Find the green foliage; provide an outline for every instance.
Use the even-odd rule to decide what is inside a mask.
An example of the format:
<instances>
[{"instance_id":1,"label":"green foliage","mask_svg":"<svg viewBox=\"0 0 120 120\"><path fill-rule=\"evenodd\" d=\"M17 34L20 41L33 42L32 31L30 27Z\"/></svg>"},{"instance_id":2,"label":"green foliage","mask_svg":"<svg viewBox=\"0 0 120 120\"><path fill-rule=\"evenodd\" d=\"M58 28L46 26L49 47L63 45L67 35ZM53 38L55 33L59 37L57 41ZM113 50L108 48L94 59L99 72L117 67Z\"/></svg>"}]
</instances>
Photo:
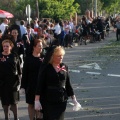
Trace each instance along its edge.
<instances>
[{"instance_id":1,"label":"green foliage","mask_svg":"<svg viewBox=\"0 0 120 120\"><path fill-rule=\"evenodd\" d=\"M75 3L74 4L74 0L38 0L39 4L39 15L42 19L42 17L49 18L67 19L69 19L71 15L73 15L75 13L81 11L77 8L79 8L79 4ZM36 13L36 4L37 0L5 0L0 2L0 8L8 11L14 13L14 16L16 16L16 18L21 19L25 19L26 17L26 15L25 10L27 5L30 4L32 12L31 16L32 18L35 17Z\"/></svg>"},{"instance_id":2,"label":"green foliage","mask_svg":"<svg viewBox=\"0 0 120 120\"><path fill-rule=\"evenodd\" d=\"M21 17L25 18L26 16L26 12L25 14L26 8L26 7L29 3L32 8L34 3L35 4L34 0L19 0L16 4L15 11L16 9L15 15L16 13L17 18L21 18Z\"/></svg>"},{"instance_id":3,"label":"green foliage","mask_svg":"<svg viewBox=\"0 0 120 120\"><path fill-rule=\"evenodd\" d=\"M75 3L78 3L80 6L82 16L84 13L85 15L85 12L88 8L89 10L92 9L92 0L75 0Z\"/></svg>"},{"instance_id":4,"label":"green foliage","mask_svg":"<svg viewBox=\"0 0 120 120\"><path fill-rule=\"evenodd\" d=\"M94 8L95 4L95 0L75 0L75 3L78 3L81 7L80 6L81 10L81 14L84 15L86 10L89 9L87 10L92 10L93 9L94 11L95 6ZM101 11L103 5L101 1L102 0L97 0L97 5L98 11Z\"/></svg>"},{"instance_id":5,"label":"green foliage","mask_svg":"<svg viewBox=\"0 0 120 120\"><path fill-rule=\"evenodd\" d=\"M16 1L14 0L8 0L10 1L6 0L1 0L0 3L0 9L1 9L14 13L14 9L16 5Z\"/></svg>"},{"instance_id":6,"label":"green foliage","mask_svg":"<svg viewBox=\"0 0 120 120\"><path fill-rule=\"evenodd\" d=\"M108 13L109 13L113 14L114 12L119 13L120 11L120 6L119 8L120 4L120 0L101 0L104 4L103 5L103 9Z\"/></svg>"},{"instance_id":7,"label":"green foliage","mask_svg":"<svg viewBox=\"0 0 120 120\"><path fill-rule=\"evenodd\" d=\"M41 19L43 17L47 17L57 19L55 18L62 19L66 19L70 17L70 15L72 15L76 12L77 12L79 5L77 4L73 4L74 2L74 0L39 0L39 7L40 15Z\"/></svg>"}]
</instances>

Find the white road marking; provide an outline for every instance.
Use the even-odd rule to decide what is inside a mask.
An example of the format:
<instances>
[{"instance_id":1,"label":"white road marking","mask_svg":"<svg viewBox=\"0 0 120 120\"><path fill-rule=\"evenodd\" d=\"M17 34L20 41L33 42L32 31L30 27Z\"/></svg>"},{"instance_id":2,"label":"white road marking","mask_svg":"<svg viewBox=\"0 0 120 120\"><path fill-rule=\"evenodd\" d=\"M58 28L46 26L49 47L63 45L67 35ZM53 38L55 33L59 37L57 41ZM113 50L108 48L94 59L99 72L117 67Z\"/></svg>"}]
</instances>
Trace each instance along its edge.
<instances>
[{"instance_id":1,"label":"white road marking","mask_svg":"<svg viewBox=\"0 0 120 120\"><path fill-rule=\"evenodd\" d=\"M116 74L108 74L108 76L116 77L120 77L120 75Z\"/></svg>"},{"instance_id":2,"label":"white road marking","mask_svg":"<svg viewBox=\"0 0 120 120\"><path fill-rule=\"evenodd\" d=\"M101 69L97 63L90 63L92 64L88 64L81 66L78 67L84 68L88 68L92 69L93 68L98 70L102 70ZM86 72L86 74L97 75L101 75L101 73L99 72ZM120 75L116 74L107 74L107 76L116 77L120 77ZM76 70L70 69L68 70L75 73L80 73L80 70Z\"/></svg>"},{"instance_id":3,"label":"white road marking","mask_svg":"<svg viewBox=\"0 0 120 120\"><path fill-rule=\"evenodd\" d=\"M85 72L88 74L96 75L100 75L102 73L96 72Z\"/></svg>"},{"instance_id":4,"label":"white road marking","mask_svg":"<svg viewBox=\"0 0 120 120\"><path fill-rule=\"evenodd\" d=\"M87 68L91 69L102 70L98 64L96 63L92 63L90 64L86 64L78 67L83 68Z\"/></svg>"},{"instance_id":5,"label":"white road marking","mask_svg":"<svg viewBox=\"0 0 120 120\"><path fill-rule=\"evenodd\" d=\"M70 69L69 71L77 73L80 73L80 70L74 70Z\"/></svg>"}]
</instances>

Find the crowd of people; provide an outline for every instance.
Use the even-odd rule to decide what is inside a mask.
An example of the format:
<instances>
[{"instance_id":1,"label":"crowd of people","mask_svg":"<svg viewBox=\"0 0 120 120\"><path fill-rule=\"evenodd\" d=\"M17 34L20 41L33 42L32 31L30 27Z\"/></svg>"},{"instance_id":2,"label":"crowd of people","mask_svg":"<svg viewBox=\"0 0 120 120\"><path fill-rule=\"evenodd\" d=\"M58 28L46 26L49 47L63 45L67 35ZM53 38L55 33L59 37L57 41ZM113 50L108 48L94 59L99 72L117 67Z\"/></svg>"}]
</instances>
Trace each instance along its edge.
<instances>
[{"instance_id":1,"label":"crowd of people","mask_svg":"<svg viewBox=\"0 0 120 120\"><path fill-rule=\"evenodd\" d=\"M18 103L20 100L20 94L25 94L25 100L28 105L28 114L30 120L38 120L42 119L47 120L64 120L64 114L66 109L68 97L71 97L74 105L80 108L81 106L77 100L72 87L68 70L68 66L62 62L63 58L65 54L65 48L69 47L72 48L74 42L80 44L82 38L85 42L89 39L91 43L92 42L100 41L105 39L106 35L109 34L110 26L110 18L104 19L101 17L96 18L91 21L84 16L83 16L76 26L72 19L68 21L68 20L63 21L55 20L54 21L45 19L41 21L36 18L29 24L26 24L24 20L20 20L20 25L14 24L10 24L10 21L8 19L4 19L0 26L0 98L1 102L4 112L5 116L5 120L9 120L10 116L9 111L10 109L12 111L14 116L14 120L19 120L18 115ZM119 29L120 25L119 18L114 26L117 30L117 36L119 33Z\"/></svg>"},{"instance_id":2,"label":"crowd of people","mask_svg":"<svg viewBox=\"0 0 120 120\"><path fill-rule=\"evenodd\" d=\"M81 106L77 100L75 95L71 84L68 70L68 66L62 62L65 52L62 41L60 44L60 35L62 30L59 24L58 20L55 20L55 24L51 24L45 19L40 25L38 20L36 19L30 24L25 25L25 21L23 20L20 21L20 25L14 24L10 25L9 20L5 18L0 26L0 96L1 104L4 110L5 120L10 120L10 110L12 111L14 116L14 120L19 120L18 111L18 103L20 100L20 94L25 94L25 100L28 105L28 114L30 120L42 120L40 119L49 120L64 120L64 113L66 109L68 99L70 96L75 106L80 108ZM71 42L66 43L71 45ZM23 62L23 67L22 65Z\"/></svg>"}]
</instances>

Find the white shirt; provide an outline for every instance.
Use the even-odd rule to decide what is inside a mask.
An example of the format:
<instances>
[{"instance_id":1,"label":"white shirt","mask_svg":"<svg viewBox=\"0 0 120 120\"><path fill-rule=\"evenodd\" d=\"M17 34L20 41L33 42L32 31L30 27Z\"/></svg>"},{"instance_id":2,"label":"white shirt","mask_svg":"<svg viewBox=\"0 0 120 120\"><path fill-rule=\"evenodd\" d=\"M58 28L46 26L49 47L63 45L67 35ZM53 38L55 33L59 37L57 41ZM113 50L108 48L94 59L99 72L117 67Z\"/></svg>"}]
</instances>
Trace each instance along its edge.
<instances>
[{"instance_id":1,"label":"white shirt","mask_svg":"<svg viewBox=\"0 0 120 120\"><path fill-rule=\"evenodd\" d=\"M69 26L70 24L72 31L74 27L74 26L73 22L69 22Z\"/></svg>"},{"instance_id":2,"label":"white shirt","mask_svg":"<svg viewBox=\"0 0 120 120\"><path fill-rule=\"evenodd\" d=\"M54 29L56 34L59 35L61 32L61 28L59 24L55 25Z\"/></svg>"},{"instance_id":3,"label":"white shirt","mask_svg":"<svg viewBox=\"0 0 120 120\"><path fill-rule=\"evenodd\" d=\"M0 29L2 32L3 35L5 31L7 26L9 26L7 24L3 23L0 25Z\"/></svg>"},{"instance_id":4,"label":"white shirt","mask_svg":"<svg viewBox=\"0 0 120 120\"><path fill-rule=\"evenodd\" d=\"M86 20L87 24L91 23L92 22L88 19Z\"/></svg>"},{"instance_id":5,"label":"white shirt","mask_svg":"<svg viewBox=\"0 0 120 120\"><path fill-rule=\"evenodd\" d=\"M27 30L25 26L24 25L20 25L21 37L22 39L23 34L26 34L27 32Z\"/></svg>"},{"instance_id":6,"label":"white shirt","mask_svg":"<svg viewBox=\"0 0 120 120\"><path fill-rule=\"evenodd\" d=\"M38 28L40 26L37 24L38 23L34 24L34 28Z\"/></svg>"},{"instance_id":7,"label":"white shirt","mask_svg":"<svg viewBox=\"0 0 120 120\"><path fill-rule=\"evenodd\" d=\"M64 28L67 34L70 32L71 28L71 26L69 25L65 25Z\"/></svg>"}]
</instances>

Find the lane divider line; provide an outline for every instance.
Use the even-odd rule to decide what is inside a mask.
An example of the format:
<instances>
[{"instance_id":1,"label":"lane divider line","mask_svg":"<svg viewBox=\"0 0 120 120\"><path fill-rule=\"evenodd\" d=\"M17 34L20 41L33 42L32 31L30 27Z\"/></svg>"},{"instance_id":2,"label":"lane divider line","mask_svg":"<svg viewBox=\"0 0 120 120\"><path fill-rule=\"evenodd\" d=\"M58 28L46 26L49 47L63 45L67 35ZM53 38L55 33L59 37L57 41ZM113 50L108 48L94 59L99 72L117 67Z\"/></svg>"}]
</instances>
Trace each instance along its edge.
<instances>
[{"instance_id":1,"label":"lane divider line","mask_svg":"<svg viewBox=\"0 0 120 120\"><path fill-rule=\"evenodd\" d=\"M85 72L88 74L96 75L100 75L102 73L96 72Z\"/></svg>"},{"instance_id":2,"label":"lane divider line","mask_svg":"<svg viewBox=\"0 0 120 120\"><path fill-rule=\"evenodd\" d=\"M108 76L116 77L120 77L120 75L116 74L108 74Z\"/></svg>"}]
</instances>

